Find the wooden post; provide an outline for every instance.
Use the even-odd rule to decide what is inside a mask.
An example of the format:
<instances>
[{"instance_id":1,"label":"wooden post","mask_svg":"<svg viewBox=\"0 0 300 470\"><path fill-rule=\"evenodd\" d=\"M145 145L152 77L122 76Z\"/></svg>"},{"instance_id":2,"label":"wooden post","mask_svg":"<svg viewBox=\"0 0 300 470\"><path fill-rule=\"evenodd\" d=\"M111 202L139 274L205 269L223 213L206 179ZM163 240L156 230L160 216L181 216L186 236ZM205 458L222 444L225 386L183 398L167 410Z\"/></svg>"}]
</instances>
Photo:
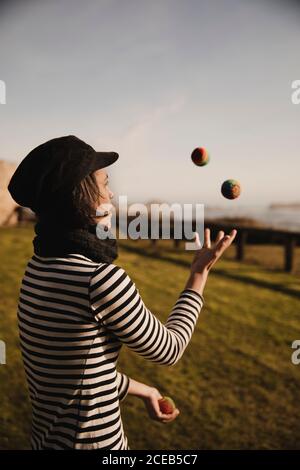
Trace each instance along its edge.
<instances>
[{"instance_id":1,"label":"wooden post","mask_svg":"<svg viewBox=\"0 0 300 470\"><path fill-rule=\"evenodd\" d=\"M292 272L294 268L294 250L296 243L296 239L290 236L287 236L285 242L285 271L288 272Z\"/></svg>"},{"instance_id":2,"label":"wooden post","mask_svg":"<svg viewBox=\"0 0 300 470\"><path fill-rule=\"evenodd\" d=\"M174 239L174 246L177 250L178 249L180 245L180 241L182 240L178 239Z\"/></svg>"},{"instance_id":3,"label":"wooden post","mask_svg":"<svg viewBox=\"0 0 300 470\"><path fill-rule=\"evenodd\" d=\"M245 255L245 249L247 238L247 231L242 229L240 229L240 232L238 238L237 236L236 254L236 258L238 261L242 261L244 259Z\"/></svg>"}]
</instances>

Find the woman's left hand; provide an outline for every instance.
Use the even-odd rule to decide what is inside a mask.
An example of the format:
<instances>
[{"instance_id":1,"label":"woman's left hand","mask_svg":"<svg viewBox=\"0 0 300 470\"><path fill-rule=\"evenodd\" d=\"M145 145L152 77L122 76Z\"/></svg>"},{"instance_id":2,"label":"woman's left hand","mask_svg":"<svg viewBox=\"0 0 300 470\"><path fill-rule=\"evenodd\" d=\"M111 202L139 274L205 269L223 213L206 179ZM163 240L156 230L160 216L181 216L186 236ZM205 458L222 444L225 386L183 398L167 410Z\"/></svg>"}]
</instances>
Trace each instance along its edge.
<instances>
[{"instance_id":1,"label":"woman's left hand","mask_svg":"<svg viewBox=\"0 0 300 470\"><path fill-rule=\"evenodd\" d=\"M162 423L168 423L174 420L178 416L180 412L177 408L170 414L165 414L160 411L159 403L159 399L163 398L162 396L156 388L150 388L149 392L148 392L147 396L143 397L148 413L151 419L158 421Z\"/></svg>"}]
</instances>

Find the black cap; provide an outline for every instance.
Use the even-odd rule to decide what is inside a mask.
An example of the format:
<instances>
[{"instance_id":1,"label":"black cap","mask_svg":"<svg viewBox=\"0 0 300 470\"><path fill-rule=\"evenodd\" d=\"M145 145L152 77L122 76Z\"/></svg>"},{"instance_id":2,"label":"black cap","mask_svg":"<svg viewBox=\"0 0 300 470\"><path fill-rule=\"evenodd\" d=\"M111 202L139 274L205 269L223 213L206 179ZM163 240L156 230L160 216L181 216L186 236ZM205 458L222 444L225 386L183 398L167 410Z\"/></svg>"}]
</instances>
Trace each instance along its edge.
<instances>
[{"instance_id":1,"label":"black cap","mask_svg":"<svg viewBox=\"0 0 300 470\"><path fill-rule=\"evenodd\" d=\"M49 204L53 199L57 200L66 189L70 190L86 176L92 172L110 165L118 159L119 154L115 152L97 152L88 144L73 135L70 135L52 139L40 145L32 150L21 162L12 176L8 186L8 190L15 201L21 206L28 207L35 212Z\"/></svg>"}]
</instances>

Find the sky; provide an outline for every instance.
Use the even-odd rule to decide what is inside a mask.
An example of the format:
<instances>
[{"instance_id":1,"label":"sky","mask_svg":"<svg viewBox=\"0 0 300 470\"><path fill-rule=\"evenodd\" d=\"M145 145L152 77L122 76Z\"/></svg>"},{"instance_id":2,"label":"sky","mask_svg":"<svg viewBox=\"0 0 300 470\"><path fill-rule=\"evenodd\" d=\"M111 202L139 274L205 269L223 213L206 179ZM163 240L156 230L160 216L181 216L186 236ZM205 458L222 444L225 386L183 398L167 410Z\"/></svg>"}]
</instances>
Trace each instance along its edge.
<instances>
[{"instance_id":1,"label":"sky","mask_svg":"<svg viewBox=\"0 0 300 470\"><path fill-rule=\"evenodd\" d=\"M51 0L21 2L12 0L0 4L0 79L6 83L6 104L0 104L0 158L18 163L38 144L55 137L72 134L84 140L99 151L117 151L120 159L107 169L115 198L126 194L128 201L145 202L153 200L227 207L300 201L299 188L299 166L300 106L291 103L292 82L300 78L299 54L300 50L300 9L296 2L269 0L91 0ZM242 186L242 195L234 201L225 200L220 193L221 182L231 178L239 180ZM194 148L199 146L207 148L211 157L209 165L199 168L192 163L190 156Z\"/></svg>"}]
</instances>

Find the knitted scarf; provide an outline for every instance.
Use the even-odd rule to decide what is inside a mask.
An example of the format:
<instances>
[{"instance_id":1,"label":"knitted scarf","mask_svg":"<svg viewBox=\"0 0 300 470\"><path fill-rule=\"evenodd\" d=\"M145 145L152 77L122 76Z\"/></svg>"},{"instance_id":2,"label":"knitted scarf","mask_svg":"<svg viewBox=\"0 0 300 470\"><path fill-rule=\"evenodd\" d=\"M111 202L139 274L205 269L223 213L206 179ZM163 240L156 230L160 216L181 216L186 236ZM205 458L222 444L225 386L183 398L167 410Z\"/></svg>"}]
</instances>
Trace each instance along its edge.
<instances>
[{"instance_id":1,"label":"knitted scarf","mask_svg":"<svg viewBox=\"0 0 300 470\"><path fill-rule=\"evenodd\" d=\"M39 220L34 227L36 235L33 241L34 253L42 257L62 257L68 254L81 254L95 262L112 263L118 256L118 247L116 238L109 238L113 233L109 230L105 231L104 225L98 224L94 224L79 228L66 228L61 225ZM107 238L102 239L97 236L96 227L98 232L105 233Z\"/></svg>"}]
</instances>

